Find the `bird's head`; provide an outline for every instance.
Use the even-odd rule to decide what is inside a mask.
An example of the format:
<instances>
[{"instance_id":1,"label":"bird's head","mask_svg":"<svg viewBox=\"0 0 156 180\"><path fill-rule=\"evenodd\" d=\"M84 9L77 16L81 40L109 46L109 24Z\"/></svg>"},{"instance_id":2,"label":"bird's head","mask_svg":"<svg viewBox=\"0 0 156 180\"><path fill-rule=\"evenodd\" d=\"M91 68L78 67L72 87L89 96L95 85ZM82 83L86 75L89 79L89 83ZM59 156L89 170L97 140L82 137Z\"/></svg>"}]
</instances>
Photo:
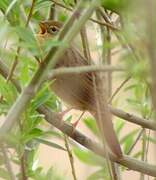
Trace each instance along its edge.
<instances>
[{"instance_id":1,"label":"bird's head","mask_svg":"<svg viewBox=\"0 0 156 180\"><path fill-rule=\"evenodd\" d=\"M42 36L50 36L52 37L57 35L63 24L61 22L52 20L49 20L45 21L41 21L39 24L40 29L39 34Z\"/></svg>"}]
</instances>

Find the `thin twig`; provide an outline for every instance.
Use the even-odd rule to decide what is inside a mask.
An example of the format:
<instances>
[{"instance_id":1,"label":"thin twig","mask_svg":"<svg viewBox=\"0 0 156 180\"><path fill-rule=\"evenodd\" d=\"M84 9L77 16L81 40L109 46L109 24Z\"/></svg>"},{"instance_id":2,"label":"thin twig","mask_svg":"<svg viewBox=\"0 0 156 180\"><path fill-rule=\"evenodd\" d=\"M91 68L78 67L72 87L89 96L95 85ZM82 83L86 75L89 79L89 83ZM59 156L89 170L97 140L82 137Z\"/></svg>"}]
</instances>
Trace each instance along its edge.
<instances>
[{"instance_id":1,"label":"thin twig","mask_svg":"<svg viewBox=\"0 0 156 180\"><path fill-rule=\"evenodd\" d=\"M144 163L145 159L146 149L146 143L147 145L146 140L147 139L143 138L142 141L142 148L141 159ZM144 180L145 178L145 174L141 172L140 175L140 180ZM143 133L142 133L144 138L146 136L146 131L143 127Z\"/></svg>"},{"instance_id":2,"label":"thin twig","mask_svg":"<svg viewBox=\"0 0 156 180\"><path fill-rule=\"evenodd\" d=\"M26 174L26 164L25 153L24 151L21 157L20 156L20 160L21 170L22 180L28 180L28 178Z\"/></svg>"},{"instance_id":3,"label":"thin twig","mask_svg":"<svg viewBox=\"0 0 156 180\"><path fill-rule=\"evenodd\" d=\"M101 72L99 71L104 72L115 72L113 71L117 72L120 71L118 72L123 72L124 70L124 68L120 67L105 65L106 66L102 65L101 66L99 65L87 65L87 66L71 67L63 67L55 69L50 73L49 72L48 79L52 79L54 75L55 76L69 74L80 74L88 72L99 72L97 71Z\"/></svg>"},{"instance_id":4,"label":"thin twig","mask_svg":"<svg viewBox=\"0 0 156 180\"><path fill-rule=\"evenodd\" d=\"M65 146L67 151L70 163L72 171L73 179L76 180L77 180L76 176L76 172L74 166L74 161L73 156L68 143L68 138L65 134L64 136Z\"/></svg>"},{"instance_id":5,"label":"thin twig","mask_svg":"<svg viewBox=\"0 0 156 180\"><path fill-rule=\"evenodd\" d=\"M109 108L112 114L118 117L128 121L129 122L137 124L145 128L152 129L150 130L155 130L156 132L156 122L154 120L150 120L143 118L140 117L133 114L129 113L117 108L113 108L112 106L109 106Z\"/></svg>"},{"instance_id":6,"label":"thin twig","mask_svg":"<svg viewBox=\"0 0 156 180\"><path fill-rule=\"evenodd\" d=\"M127 42L126 38L123 33L123 35L122 35L118 33L115 32L117 31L113 31L116 37L121 44L122 47L127 49L131 51L132 53L133 58L136 60L140 59L139 58L135 50L135 49L132 44L128 43ZM113 21L112 23L109 17L101 7L98 8L99 12L103 18L106 22L111 24L114 25Z\"/></svg>"},{"instance_id":7,"label":"thin twig","mask_svg":"<svg viewBox=\"0 0 156 180\"><path fill-rule=\"evenodd\" d=\"M121 89L131 78L130 76L124 80L119 86L118 88L117 86L117 88L112 95L108 101L108 103L111 103L114 97L118 94Z\"/></svg>"},{"instance_id":8,"label":"thin twig","mask_svg":"<svg viewBox=\"0 0 156 180\"><path fill-rule=\"evenodd\" d=\"M141 130L133 143L126 154L129 155L130 155L135 146L139 140L143 133L144 129L141 129Z\"/></svg>"}]
</instances>

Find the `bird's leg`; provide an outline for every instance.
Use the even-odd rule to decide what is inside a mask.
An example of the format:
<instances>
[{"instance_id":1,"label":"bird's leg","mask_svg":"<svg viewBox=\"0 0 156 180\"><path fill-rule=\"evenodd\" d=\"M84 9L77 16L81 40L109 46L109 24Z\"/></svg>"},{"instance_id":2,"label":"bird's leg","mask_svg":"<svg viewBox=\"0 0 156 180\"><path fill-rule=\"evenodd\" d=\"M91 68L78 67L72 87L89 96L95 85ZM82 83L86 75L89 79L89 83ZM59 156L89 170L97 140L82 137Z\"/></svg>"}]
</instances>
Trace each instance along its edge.
<instances>
[{"instance_id":1,"label":"bird's leg","mask_svg":"<svg viewBox=\"0 0 156 180\"><path fill-rule=\"evenodd\" d=\"M73 123L72 122L73 130L74 131L75 130L78 124L85 112L86 111L83 111L77 120Z\"/></svg>"}]
</instances>

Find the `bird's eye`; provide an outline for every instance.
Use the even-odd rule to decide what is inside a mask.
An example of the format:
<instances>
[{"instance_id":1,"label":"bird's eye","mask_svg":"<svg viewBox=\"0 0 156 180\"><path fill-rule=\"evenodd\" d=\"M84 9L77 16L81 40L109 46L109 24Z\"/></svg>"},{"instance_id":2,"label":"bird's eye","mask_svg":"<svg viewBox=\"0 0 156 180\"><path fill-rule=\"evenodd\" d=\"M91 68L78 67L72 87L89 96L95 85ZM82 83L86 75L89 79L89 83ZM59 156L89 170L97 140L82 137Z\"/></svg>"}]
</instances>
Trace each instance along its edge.
<instances>
[{"instance_id":1,"label":"bird's eye","mask_svg":"<svg viewBox=\"0 0 156 180\"><path fill-rule=\"evenodd\" d=\"M57 33L59 29L57 28L59 27L54 26L50 26L49 32L53 34Z\"/></svg>"}]
</instances>

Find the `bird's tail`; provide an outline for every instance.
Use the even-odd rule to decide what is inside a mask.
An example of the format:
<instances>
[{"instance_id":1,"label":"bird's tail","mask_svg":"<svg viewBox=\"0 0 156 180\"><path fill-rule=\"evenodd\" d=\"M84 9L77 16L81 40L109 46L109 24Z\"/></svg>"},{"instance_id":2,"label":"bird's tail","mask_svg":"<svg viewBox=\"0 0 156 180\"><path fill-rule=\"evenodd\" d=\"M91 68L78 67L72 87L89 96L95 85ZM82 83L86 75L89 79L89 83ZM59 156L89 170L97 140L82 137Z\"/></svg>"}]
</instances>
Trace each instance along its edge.
<instances>
[{"instance_id":1,"label":"bird's tail","mask_svg":"<svg viewBox=\"0 0 156 180\"><path fill-rule=\"evenodd\" d=\"M90 113L93 115L97 122L97 124L100 130L101 136L106 142L109 148L114 155L118 157L122 157L122 151L118 140L116 134L114 130L113 125L111 118L112 117L108 118L108 114L110 114L108 111L108 113L105 117L105 113L102 112L101 115L103 115L99 117L97 113Z\"/></svg>"}]
</instances>

